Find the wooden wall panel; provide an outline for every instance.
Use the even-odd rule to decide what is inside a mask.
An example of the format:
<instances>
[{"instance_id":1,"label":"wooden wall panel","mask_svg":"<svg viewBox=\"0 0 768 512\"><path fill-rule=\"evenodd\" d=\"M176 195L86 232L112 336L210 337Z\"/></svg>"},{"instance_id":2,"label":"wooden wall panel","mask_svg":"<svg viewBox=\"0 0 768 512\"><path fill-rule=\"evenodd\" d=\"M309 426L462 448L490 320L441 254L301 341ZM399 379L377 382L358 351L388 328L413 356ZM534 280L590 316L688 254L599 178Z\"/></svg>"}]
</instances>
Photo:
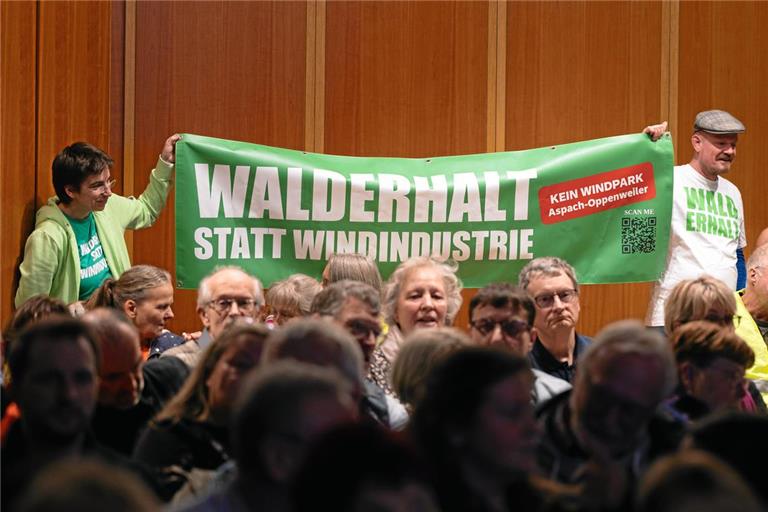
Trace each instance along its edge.
<instances>
[{"instance_id":1,"label":"wooden wall panel","mask_svg":"<svg viewBox=\"0 0 768 512\"><path fill-rule=\"evenodd\" d=\"M120 2L43 2L39 3L38 94L37 206L55 194L51 182L51 164L56 154L65 146L76 141L87 141L106 151L115 161L113 175L118 181L116 192L121 192L122 162L122 74L121 47L113 53L113 15L118 17L114 24L119 27L119 17L124 5Z\"/></svg>"},{"instance_id":2,"label":"wooden wall panel","mask_svg":"<svg viewBox=\"0 0 768 512\"><path fill-rule=\"evenodd\" d=\"M515 2L507 4L506 93L506 150L533 148L640 131L644 126L658 120L662 110L660 89L662 54L662 7L660 3L642 2ZM592 335L608 322L629 317L643 318L650 289L649 284L584 286L580 331Z\"/></svg>"},{"instance_id":3,"label":"wooden wall panel","mask_svg":"<svg viewBox=\"0 0 768 512\"><path fill-rule=\"evenodd\" d=\"M324 153L345 155L419 157L479 153L486 151L487 137L489 4L482 2L329 2L326 7ZM454 322L459 326L467 326L467 310L465 305ZM473 292L465 291L465 304Z\"/></svg>"},{"instance_id":4,"label":"wooden wall panel","mask_svg":"<svg viewBox=\"0 0 768 512\"><path fill-rule=\"evenodd\" d=\"M325 136L324 152L347 155L420 157L485 152L486 143L486 119L488 28L488 4L483 2L329 2L326 7Z\"/></svg>"},{"instance_id":5,"label":"wooden wall panel","mask_svg":"<svg viewBox=\"0 0 768 512\"><path fill-rule=\"evenodd\" d=\"M768 44L768 2L680 2L679 114L676 141L678 163L688 162L691 156L690 135L696 112L715 108L729 111L743 121L748 130L739 138L738 157L727 178L735 183L741 191L745 208L748 245L746 255L750 254L758 235L768 224L768 180L762 153L768 132Z\"/></svg>"},{"instance_id":6,"label":"wooden wall panel","mask_svg":"<svg viewBox=\"0 0 768 512\"><path fill-rule=\"evenodd\" d=\"M296 2L137 2L136 7L135 137L135 174L134 191L138 194L146 185L149 173L167 137L174 132L185 132L298 149L303 149L304 138L306 3ZM134 263L147 263L175 271L173 193L165 210L155 227L134 234ZM195 314L195 291L182 290L176 292L176 317L171 327L176 332L199 329L199 322Z\"/></svg>"},{"instance_id":7,"label":"wooden wall panel","mask_svg":"<svg viewBox=\"0 0 768 512\"><path fill-rule=\"evenodd\" d=\"M35 204L36 117L36 73L35 66L37 30L37 4L26 2L1 2L0 7L0 43L2 47L0 78L0 167L0 201L2 205L2 220L0 227L0 328L4 327L10 318L17 284L17 271L26 238L33 228Z\"/></svg>"},{"instance_id":8,"label":"wooden wall panel","mask_svg":"<svg viewBox=\"0 0 768 512\"><path fill-rule=\"evenodd\" d=\"M57 150L76 139L88 140L106 149L116 159L115 176L121 178L123 147L134 162L125 188L140 193L165 138L176 130L300 149L309 141L326 154L425 156L482 152L496 145L493 135L510 151L638 131L667 112L677 113L673 123L678 163L689 159L688 129L697 110L723 107L741 117L749 129L739 144L739 158L730 178L743 190L750 242L768 222L768 188L758 158L760 136L768 129L763 113L768 105L768 36L762 28L768 21L768 4L755 2L512 2L502 5L480 2L132 2L2 2L2 181L2 282L0 311L6 323L14 290L13 273L37 205L51 195L50 163ZM613 319L644 316L650 285L586 286L581 331L591 334ZM174 269L174 197L157 225L134 236L134 261ZM196 329L193 291L178 293L175 331ZM324 105L317 118L307 116L304 105ZM123 119L135 135L124 142ZM126 53L136 65L123 75ZM464 307L457 325L467 325ZM125 89L131 90L131 101L123 103ZM503 25L494 33L496 12ZM503 109L495 120L493 104ZM126 26L125 7L132 13Z\"/></svg>"}]
</instances>

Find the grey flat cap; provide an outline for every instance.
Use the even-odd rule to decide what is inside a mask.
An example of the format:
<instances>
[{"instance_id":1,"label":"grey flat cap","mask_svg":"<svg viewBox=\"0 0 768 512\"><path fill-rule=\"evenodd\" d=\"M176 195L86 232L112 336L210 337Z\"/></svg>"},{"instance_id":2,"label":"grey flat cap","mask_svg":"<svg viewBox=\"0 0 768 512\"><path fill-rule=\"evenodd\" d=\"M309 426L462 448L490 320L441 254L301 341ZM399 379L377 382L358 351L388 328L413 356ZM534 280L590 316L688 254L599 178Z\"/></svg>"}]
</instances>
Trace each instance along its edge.
<instances>
[{"instance_id":1,"label":"grey flat cap","mask_svg":"<svg viewBox=\"0 0 768 512\"><path fill-rule=\"evenodd\" d=\"M721 110L709 110L697 114L694 125L694 131L701 131L718 134L736 134L745 132L745 126L739 120L729 113Z\"/></svg>"}]
</instances>

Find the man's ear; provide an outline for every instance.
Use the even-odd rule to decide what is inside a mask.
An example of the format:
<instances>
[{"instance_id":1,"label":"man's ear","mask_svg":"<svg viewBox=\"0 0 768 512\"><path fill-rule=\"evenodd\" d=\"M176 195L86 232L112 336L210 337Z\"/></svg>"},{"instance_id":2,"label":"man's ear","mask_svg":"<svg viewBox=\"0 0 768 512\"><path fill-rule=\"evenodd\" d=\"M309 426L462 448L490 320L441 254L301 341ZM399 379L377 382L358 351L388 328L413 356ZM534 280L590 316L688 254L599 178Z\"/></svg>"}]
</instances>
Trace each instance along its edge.
<instances>
[{"instance_id":1,"label":"man's ear","mask_svg":"<svg viewBox=\"0 0 768 512\"><path fill-rule=\"evenodd\" d=\"M531 343L535 343L535 342L538 338L538 334L537 329L536 327L532 327L530 331L531 341Z\"/></svg>"},{"instance_id":2,"label":"man's ear","mask_svg":"<svg viewBox=\"0 0 768 512\"><path fill-rule=\"evenodd\" d=\"M692 134L691 139L692 146L695 152L699 152L700 151L703 144L703 139L702 135L698 132L696 132Z\"/></svg>"},{"instance_id":3,"label":"man's ear","mask_svg":"<svg viewBox=\"0 0 768 512\"><path fill-rule=\"evenodd\" d=\"M757 268L752 268L748 269L748 283L752 285L753 286L755 285L758 279L758 275Z\"/></svg>"},{"instance_id":4,"label":"man's ear","mask_svg":"<svg viewBox=\"0 0 768 512\"><path fill-rule=\"evenodd\" d=\"M680 382L683 386L686 391L690 391L692 389L695 373L695 369L690 362L682 362L678 367L678 373Z\"/></svg>"},{"instance_id":5,"label":"man's ear","mask_svg":"<svg viewBox=\"0 0 768 512\"><path fill-rule=\"evenodd\" d=\"M197 311L198 315L204 327L208 328L210 324L210 320L207 313L206 309L203 307L201 307L197 309Z\"/></svg>"},{"instance_id":6,"label":"man's ear","mask_svg":"<svg viewBox=\"0 0 768 512\"><path fill-rule=\"evenodd\" d=\"M137 302L131 299L128 299L123 305L123 310L128 317L132 319L135 319L137 315Z\"/></svg>"}]
</instances>

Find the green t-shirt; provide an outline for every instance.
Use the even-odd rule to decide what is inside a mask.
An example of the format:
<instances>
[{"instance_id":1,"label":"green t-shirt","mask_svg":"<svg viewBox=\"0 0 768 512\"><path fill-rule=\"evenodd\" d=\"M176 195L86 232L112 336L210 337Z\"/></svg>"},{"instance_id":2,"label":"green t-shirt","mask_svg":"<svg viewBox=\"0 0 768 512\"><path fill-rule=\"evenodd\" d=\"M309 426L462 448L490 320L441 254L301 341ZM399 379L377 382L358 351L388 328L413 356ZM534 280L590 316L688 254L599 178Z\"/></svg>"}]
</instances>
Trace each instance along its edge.
<instances>
[{"instance_id":1,"label":"green t-shirt","mask_svg":"<svg viewBox=\"0 0 768 512\"><path fill-rule=\"evenodd\" d=\"M78 246L78 252L80 260L80 277L79 300L85 300L111 275L97 231L94 217L92 212L84 219L76 219L66 216L73 229Z\"/></svg>"}]
</instances>

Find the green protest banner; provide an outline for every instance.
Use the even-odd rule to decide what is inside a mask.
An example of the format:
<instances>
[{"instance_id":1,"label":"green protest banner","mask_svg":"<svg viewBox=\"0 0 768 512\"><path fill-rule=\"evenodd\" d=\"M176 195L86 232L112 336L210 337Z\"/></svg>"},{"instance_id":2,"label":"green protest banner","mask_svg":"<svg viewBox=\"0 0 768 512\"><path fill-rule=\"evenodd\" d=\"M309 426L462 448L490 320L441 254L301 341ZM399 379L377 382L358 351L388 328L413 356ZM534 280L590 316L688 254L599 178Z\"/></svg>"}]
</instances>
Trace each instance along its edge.
<instances>
[{"instance_id":1,"label":"green protest banner","mask_svg":"<svg viewBox=\"0 0 768 512\"><path fill-rule=\"evenodd\" d=\"M582 283L612 283L656 280L665 265L671 213L673 150L669 134L654 144L646 135L628 135L524 151L417 159L348 157L317 154L186 134L176 147L176 258L178 287L193 288L217 265L237 265L260 278L266 286L297 272L319 277L329 255L335 252L357 252L372 255L386 278L403 259L431 255L456 261L465 287L480 287L494 281L516 282L519 271L531 258L552 255L563 257L575 267Z\"/></svg>"}]
</instances>

